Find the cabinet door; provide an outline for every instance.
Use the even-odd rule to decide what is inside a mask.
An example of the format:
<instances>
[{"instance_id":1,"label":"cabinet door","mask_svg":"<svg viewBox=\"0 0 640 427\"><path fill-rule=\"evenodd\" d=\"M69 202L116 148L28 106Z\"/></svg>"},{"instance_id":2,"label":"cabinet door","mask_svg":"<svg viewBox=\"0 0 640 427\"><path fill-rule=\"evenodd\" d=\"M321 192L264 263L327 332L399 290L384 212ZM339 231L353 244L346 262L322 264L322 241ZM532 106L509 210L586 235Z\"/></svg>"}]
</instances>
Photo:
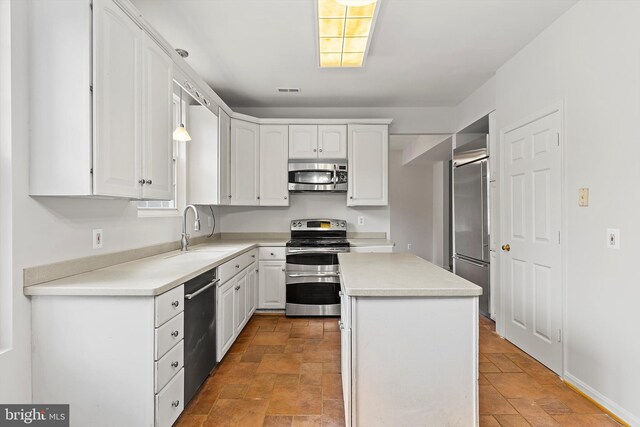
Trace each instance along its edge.
<instances>
[{"instance_id":1,"label":"cabinet door","mask_svg":"<svg viewBox=\"0 0 640 427\"><path fill-rule=\"evenodd\" d=\"M348 191L347 206L372 206L388 204L388 125L348 125L348 132Z\"/></svg>"},{"instance_id":2,"label":"cabinet door","mask_svg":"<svg viewBox=\"0 0 640 427\"><path fill-rule=\"evenodd\" d=\"M285 308L285 263L282 261L260 261L258 285L259 285L258 297L258 308L265 309L281 309Z\"/></svg>"},{"instance_id":3,"label":"cabinet door","mask_svg":"<svg viewBox=\"0 0 640 427\"><path fill-rule=\"evenodd\" d=\"M142 187L142 197L146 199L161 200L170 200L174 199L173 170L172 110L173 82L173 61L149 36L143 33L143 102L142 106L143 116L142 165L142 172L141 179L146 180Z\"/></svg>"},{"instance_id":4,"label":"cabinet door","mask_svg":"<svg viewBox=\"0 0 640 427\"><path fill-rule=\"evenodd\" d=\"M351 420L351 361L351 321L350 298L341 293L341 317L340 321L341 343L341 371L343 394L346 426L351 426Z\"/></svg>"},{"instance_id":5,"label":"cabinet door","mask_svg":"<svg viewBox=\"0 0 640 427\"><path fill-rule=\"evenodd\" d=\"M216 316L217 326L217 360L220 361L231 346L235 338L234 315L234 303L236 280L232 279L225 284L219 287L217 291L217 312Z\"/></svg>"},{"instance_id":6,"label":"cabinet door","mask_svg":"<svg viewBox=\"0 0 640 427\"><path fill-rule=\"evenodd\" d=\"M187 159L188 188L187 201L191 204L217 205L219 201L218 184L218 176L219 170L215 166L218 162L218 117L203 105L188 105L187 121L187 128L192 140L185 145L188 152Z\"/></svg>"},{"instance_id":7,"label":"cabinet door","mask_svg":"<svg viewBox=\"0 0 640 427\"><path fill-rule=\"evenodd\" d=\"M259 141L259 125L252 123L234 119L231 120L231 205L259 205L259 170L260 164Z\"/></svg>"},{"instance_id":8,"label":"cabinet door","mask_svg":"<svg viewBox=\"0 0 640 427\"><path fill-rule=\"evenodd\" d=\"M219 205L228 205L231 199L230 186L230 132L231 120L229 115L221 109L219 109L219 117L218 130L219 134L218 169L219 197Z\"/></svg>"},{"instance_id":9,"label":"cabinet door","mask_svg":"<svg viewBox=\"0 0 640 427\"><path fill-rule=\"evenodd\" d=\"M289 206L288 193L288 174L287 170L288 158L288 126L284 125L260 125L260 206Z\"/></svg>"},{"instance_id":10,"label":"cabinet door","mask_svg":"<svg viewBox=\"0 0 640 427\"><path fill-rule=\"evenodd\" d=\"M257 273L257 263L254 263L253 266L249 267L249 270L247 274L247 290L246 294L247 302L247 320L252 316L255 311L257 307L257 284L258 280Z\"/></svg>"},{"instance_id":11,"label":"cabinet door","mask_svg":"<svg viewBox=\"0 0 640 427\"><path fill-rule=\"evenodd\" d=\"M289 125L289 159L317 159L318 137L318 125Z\"/></svg>"},{"instance_id":12,"label":"cabinet door","mask_svg":"<svg viewBox=\"0 0 640 427\"><path fill-rule=\"evenodd\" d=\"M141 107L142 89L142 46L143 32L113 1L108 0L94 4L94 112L93 193L97 195L134 198L139 198L141 194L140 180L142 127Z\"/></svg>"},{"instance_id":13,"label":"cabinet door","mask_svg":"<svg viewBox=\"0 0 640 427\"><path fill-rule=\"evenodd\" d=\"M247 278L247 273L246 271L238 276L234 290L235 291L234 304L235 304L234 311L234 317L235 321L234 326L236 335L239 334L246 322L247 318L247 287L248 283Z\"/></svg>"},{"instance_id":14,"label":"cabinet door","mask_svg":"<svg viewBox=\"0 0 640 427\"><path fill-rule=\"evenodd\" d=\"M318 125L318 159L347 159L347 125Z\"/></svg>"}]
</instances>

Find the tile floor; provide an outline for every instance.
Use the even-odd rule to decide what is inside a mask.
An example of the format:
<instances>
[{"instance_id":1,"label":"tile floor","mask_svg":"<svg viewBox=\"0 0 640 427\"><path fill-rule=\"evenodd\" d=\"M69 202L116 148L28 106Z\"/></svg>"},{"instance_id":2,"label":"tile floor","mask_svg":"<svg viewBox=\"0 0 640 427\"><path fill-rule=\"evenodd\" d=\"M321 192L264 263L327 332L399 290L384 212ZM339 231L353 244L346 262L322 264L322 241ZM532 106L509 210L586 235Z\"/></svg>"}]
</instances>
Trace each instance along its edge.
<instances>
[{"instance_id":1,"label":"tile floor","mask_svg":"<svg viewBox=\"0 0 640 427\"><path fill-rule=\"evenodd\" d=\"M177 422L179 427L228 426L248 427L255 426L344 426L340 365L340 341L337 319L292 319L279 315L255 315L248 324L211 377L207 381ZM480 426L618 426L618 424L589 402L563 384L557 376L514 346L496 335L493 322L481 317L479 366Z\"/></svg>"}]
</instances>

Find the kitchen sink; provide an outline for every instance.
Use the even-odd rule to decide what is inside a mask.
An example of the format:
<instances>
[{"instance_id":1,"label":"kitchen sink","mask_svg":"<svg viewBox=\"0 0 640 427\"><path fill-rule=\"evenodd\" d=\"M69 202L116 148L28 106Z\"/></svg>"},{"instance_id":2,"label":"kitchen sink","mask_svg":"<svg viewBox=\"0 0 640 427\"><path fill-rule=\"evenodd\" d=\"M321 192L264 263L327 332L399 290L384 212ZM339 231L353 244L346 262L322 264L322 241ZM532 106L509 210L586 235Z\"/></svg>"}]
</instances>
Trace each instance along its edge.
<instances>
[{"instance_id":1,"label":"kitchen sink","mask_svg":"<svg viewBox=\"0 0 640 427\"><path fill-rule=\"evenodd\" d=\"M166 259L175 259L187 261L196 260L207 260L215 258L215 252L193 251L188 251L184 252L181 252L168 255L163 258ZM220 251L219 254L227 251Z\"/></svg>"}]
</instances>

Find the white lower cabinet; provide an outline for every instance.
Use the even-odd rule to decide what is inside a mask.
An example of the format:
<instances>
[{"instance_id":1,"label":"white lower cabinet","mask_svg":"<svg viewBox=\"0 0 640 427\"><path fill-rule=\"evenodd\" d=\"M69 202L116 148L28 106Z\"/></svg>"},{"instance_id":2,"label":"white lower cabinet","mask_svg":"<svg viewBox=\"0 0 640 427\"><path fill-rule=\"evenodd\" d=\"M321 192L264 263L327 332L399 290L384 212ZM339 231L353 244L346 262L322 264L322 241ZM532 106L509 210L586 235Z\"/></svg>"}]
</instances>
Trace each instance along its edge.
<instances>
[{"instance_id":1,"label":"white lower cabinet","mask_svg":"<svg viewBox=\"0 0 640 427\"><path fill-rule=\"evenodd\" d=\"M285 309L285 261L260 261L259 272L259 292L258 309Z\"/></svg>"},{"instance_id":2,"label":"white lower cabinet","mask_svg":"<svg viewBox=\"0 0 640 427\"><path fill-rule=\"evenodd\" d=\"M73 413L70 422L71 427L92 426L100 427L123 426L144 426L171 427L184 408L184 372L183 365L184 341L184 285L156 297L148 296L32 296L32 368L33 400L39 402L62 402L70 404Z\"/></svg>"},{"instance_id":3,"label":"white lower cabinet","mask_svg":"<svg viewBox=\"0 0 640 427\"><path fill-rule=\"evenodd\" d=\"M345 423L346 427L351 427L351 371L351 321L350 298L340 292L341 312L340 326L341 342L341 366L342 386L344 403L345 417Z\"/></svg>"},{"instance_id":4,"label":"white lower cabinet","mask_svg":"<svg viewBox=\"0 0 640 427\"><path fill-rule=\"evenodd\" d=\"M220 283L217 289L216 326L217 341L216 346L217 362L221 361L255 311L255 303L256 293L257 249L240 255L218 267L218 275Z\"/></svg>"}]
</instances>

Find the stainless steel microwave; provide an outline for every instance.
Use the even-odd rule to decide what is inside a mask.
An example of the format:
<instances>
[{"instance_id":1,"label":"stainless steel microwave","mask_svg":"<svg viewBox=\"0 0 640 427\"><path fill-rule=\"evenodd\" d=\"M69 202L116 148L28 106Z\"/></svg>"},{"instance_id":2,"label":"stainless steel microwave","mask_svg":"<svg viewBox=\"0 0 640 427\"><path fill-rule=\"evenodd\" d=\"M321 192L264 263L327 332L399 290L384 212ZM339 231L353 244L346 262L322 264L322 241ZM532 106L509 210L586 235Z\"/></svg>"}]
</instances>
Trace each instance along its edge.
<instances>
[{"instance_id":1,"label":"stainless steel microwave","mask_svg":"<svg viewBox=\"0 0 640 427\"><path fill-rule=\"evenodd\" d=\"M288 166L288 188L290 192L347 192L348 179L347 162L343 162L323 163L300 163L290 162Z\"/></svg>"}]
</instances>

